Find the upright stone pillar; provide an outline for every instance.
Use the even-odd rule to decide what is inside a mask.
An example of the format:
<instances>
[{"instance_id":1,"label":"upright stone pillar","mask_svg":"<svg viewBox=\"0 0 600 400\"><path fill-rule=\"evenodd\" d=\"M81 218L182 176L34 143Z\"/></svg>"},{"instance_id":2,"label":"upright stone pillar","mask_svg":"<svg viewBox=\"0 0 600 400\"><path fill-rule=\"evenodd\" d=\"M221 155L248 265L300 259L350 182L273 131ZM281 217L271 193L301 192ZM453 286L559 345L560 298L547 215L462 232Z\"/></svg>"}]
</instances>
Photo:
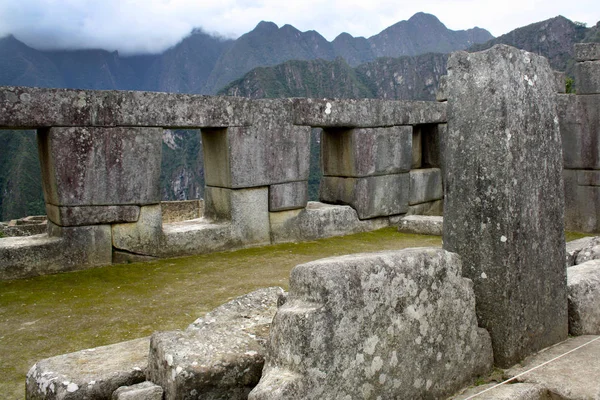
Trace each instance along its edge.
<instances>
[{"instance_id":1,"label":"upright stone pillar","mask_svg":"<svg viewBox=\"0 0 600 400\"><path fill-rule=\"evenodd\" d=\"M445 198L444 249L458 253L463 259L463 274L473 280L476 295L478 320L491 333L495 362L499 367L508 367L540 349L566 339L568 330L563 211L562 153L555 98L554 76L545 58L504 45L498 45L487 51L476 53L456 52L448 60L448 130L445 165Z\"/></svg>"}]
</instances>

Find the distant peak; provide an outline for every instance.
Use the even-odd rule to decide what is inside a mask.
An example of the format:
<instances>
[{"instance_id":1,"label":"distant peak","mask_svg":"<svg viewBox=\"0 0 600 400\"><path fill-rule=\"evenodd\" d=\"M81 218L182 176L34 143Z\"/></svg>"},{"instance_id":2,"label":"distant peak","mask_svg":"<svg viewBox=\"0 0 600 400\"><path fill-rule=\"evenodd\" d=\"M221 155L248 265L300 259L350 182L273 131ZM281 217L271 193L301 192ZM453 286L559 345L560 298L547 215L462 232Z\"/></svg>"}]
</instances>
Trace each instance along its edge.
<instances>
[{"instance_id":1,"label":"distant peak","mask_svg":"<svg viewBox=\"0 0 600 400\"><path fill-rule=\"evenodd\" d=\"M258 23L254 30L266 31L270 31L277 30L279 29L277 25L275 23L268 21L262 21Z\"/></svg>"},{"instance_id":2,"label":"distant peak","mask_svg":"<svg viewBox=\"0 0 600 400\"><path fill-rule=\"evenodd\" d=\"M440 20L434 15L422 12L417 12L419 13L415 13L412 17L410 17L408 21L411 22L415 23L430 22L440 23Z\"/></svg>"}]
</instances>

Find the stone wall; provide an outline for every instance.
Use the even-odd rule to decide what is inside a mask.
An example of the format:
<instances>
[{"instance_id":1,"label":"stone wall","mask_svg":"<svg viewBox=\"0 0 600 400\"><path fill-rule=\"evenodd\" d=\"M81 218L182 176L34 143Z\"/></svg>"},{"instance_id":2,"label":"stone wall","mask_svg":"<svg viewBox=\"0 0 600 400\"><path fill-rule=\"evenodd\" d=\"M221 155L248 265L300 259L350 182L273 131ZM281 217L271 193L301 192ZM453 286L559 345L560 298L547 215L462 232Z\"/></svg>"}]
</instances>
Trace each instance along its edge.
<instances>
[{"instance_id":1,"label":"stone wall","mask_svg":"<svg viewBox=\"0 0 600 400\"><path fill-rule=\"evenodd\" d=\"M5 87L0 89L0 129L37 129L42 178L48 218L48 233L25 239L0 239L0 279L11 279L116 262L193 254L289 241L308 240L381 228L407 213L429 212L438 209L442 194L438 124L446 122L446 106L440 103L373 100L329 100L295 99L261 100L143 92L93 91ZM172 216L174 207L160 204L159 186L162 130L170 128L202 129L206 189L202 216L192 209L184 221L181 216ZM316 127L322 128L322 170L324 174L320 190L320 203L308 203L307 195L310 155L310 131Z\"/></svg>"}]
</instances>

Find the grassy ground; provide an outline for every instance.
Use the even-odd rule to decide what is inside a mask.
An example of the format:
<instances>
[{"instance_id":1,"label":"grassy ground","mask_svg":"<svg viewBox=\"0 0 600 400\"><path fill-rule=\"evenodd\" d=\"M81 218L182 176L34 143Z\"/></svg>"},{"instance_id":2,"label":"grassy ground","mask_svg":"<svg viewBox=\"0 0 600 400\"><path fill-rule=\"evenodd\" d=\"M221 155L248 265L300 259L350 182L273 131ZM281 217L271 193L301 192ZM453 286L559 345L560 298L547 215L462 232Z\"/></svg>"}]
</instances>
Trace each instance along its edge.
<instances>
[{"instance_id":1,"label":"grassy ground","mask_svg":"<svg viewBox=\"0 0 600 400\"><path fill-rule=\"evenodd\" d=\"M235 297L261 287L281 286L287 289L289 272L295 265L320 258L344 254L421 246L440 246L442 238L398 233L393 227L378 231L296 244L286 244L145 263L108 266L89 270L0 283L0 398L23 400L25 373L37 360L60 354L150 335L153 331L181 329L206 312Z\"/></svg>"}]
</instances>

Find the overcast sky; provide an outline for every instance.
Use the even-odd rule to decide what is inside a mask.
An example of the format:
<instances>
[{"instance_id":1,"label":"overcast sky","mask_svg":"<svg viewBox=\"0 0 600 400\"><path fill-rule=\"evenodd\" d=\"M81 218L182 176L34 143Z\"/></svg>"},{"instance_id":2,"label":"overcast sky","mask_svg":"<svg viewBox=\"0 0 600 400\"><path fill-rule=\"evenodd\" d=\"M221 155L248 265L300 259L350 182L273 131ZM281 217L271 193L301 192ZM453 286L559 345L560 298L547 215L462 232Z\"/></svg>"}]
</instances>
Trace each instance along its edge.
<instances>
[{"instance_id":1,"label":"overcast sky","mask_svg":"<svg viewBox=\"0 0 600 400\"><path fill-rule=\"evenodd\" d=\"M560 15L591 26L600 20L600 0L493 0L410 0L164 0L0 0L0 37L12 34L29 45L39 49L72 48L101 48L112 51L117 49L121 54L160 52L174 45L196 28L234 38L253 29L260 20L272 21L280 26L290 24L303 31L316 30L330 41L344 31L356 36L370 37L396 22L408 19L415 13L421 11L436 15L447 27L454 30L467 29L476 26L489 30L495 37L519 27Z\"/></svg>"}]
</instances>

